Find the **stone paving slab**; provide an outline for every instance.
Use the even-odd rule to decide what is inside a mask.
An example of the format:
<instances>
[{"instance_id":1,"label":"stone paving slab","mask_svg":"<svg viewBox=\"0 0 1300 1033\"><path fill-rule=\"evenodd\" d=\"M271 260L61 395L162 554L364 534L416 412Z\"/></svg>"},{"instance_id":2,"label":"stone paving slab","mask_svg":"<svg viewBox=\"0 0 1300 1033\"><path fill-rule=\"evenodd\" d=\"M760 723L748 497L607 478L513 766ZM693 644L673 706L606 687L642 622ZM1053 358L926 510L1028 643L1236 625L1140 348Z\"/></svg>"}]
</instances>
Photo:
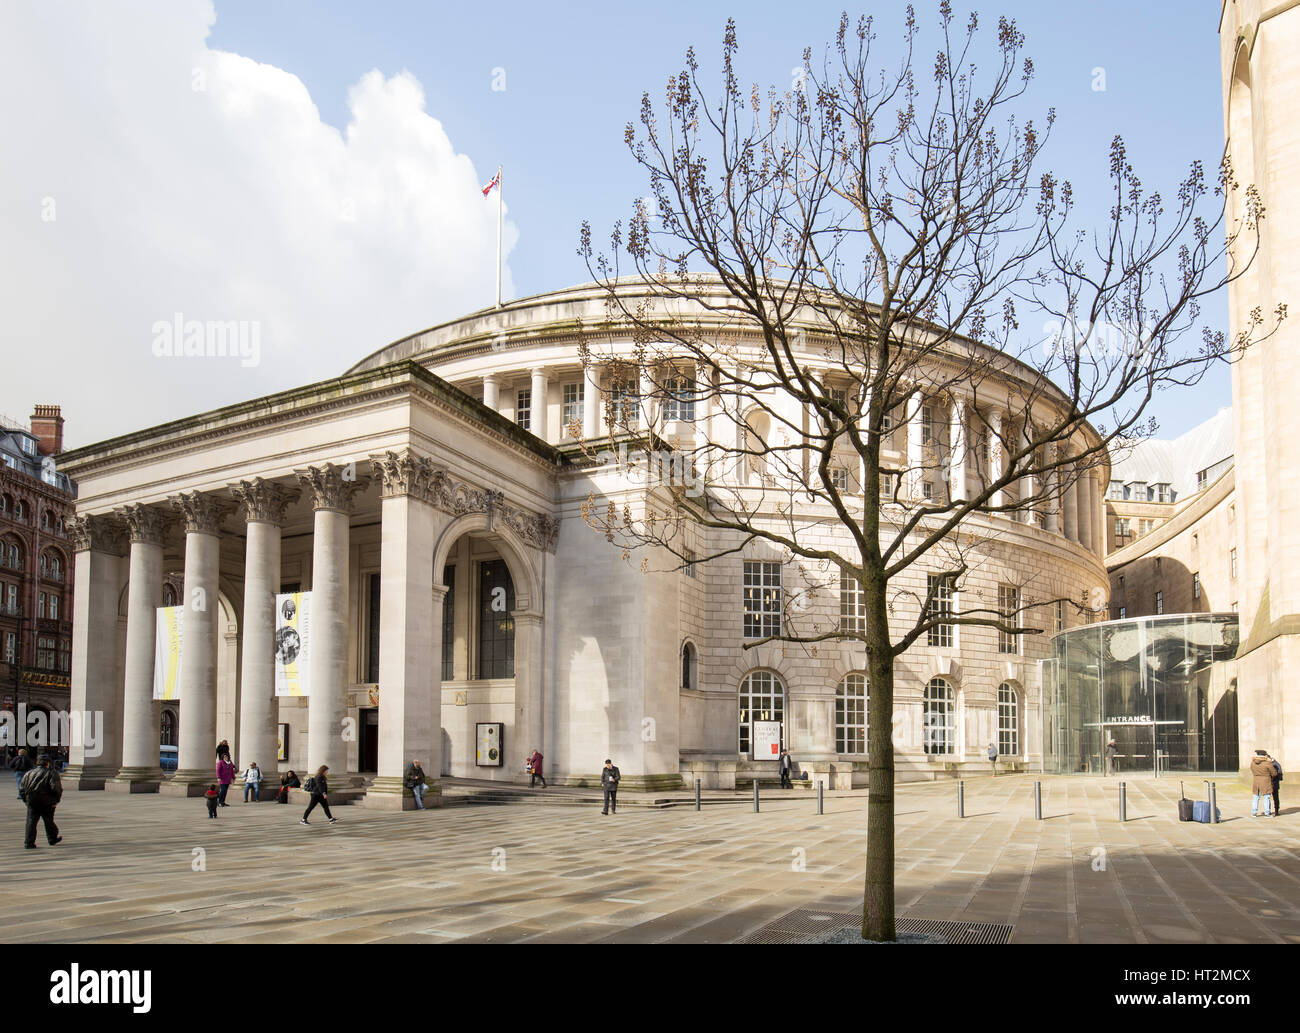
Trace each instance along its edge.
<instances>
[{"instance_id":1,"label":"stone paving slab","mask_svg":"<svg viewBox=\"0 0 1300 1033\"><path fill-rule=\"evenodd\" d=\"M0 817L11 831L0 852L6 887L0 911L7 942L157 942L166 943L737 942L795 908L860 909L868 800L861 794L826 793L823 817L809 794L765 797L761 814L742 809L632 809L607 818L580 808L515 805L393 813L341 806L338 825L299 826L297 808L233 803L213 822L196 802L180 798L68 791L57 813L64 843L27 852L21 846L23 807L15 800L0 800ZM1045 821L1033 819L1032 775L966 780L966 819L957 819L953 783L907 784L896 789L898 917L1011 924L1013 943L1300 943L1300 808L1287 808L1279 818L1249 819L1249 793L1226 779L1218 789L1225 821L1216 826L1176 822L1177 779L1128 780L1130 822L1118 823L1115 782L1078 776L1042 777Z\"/></svg>"}]
</instances>

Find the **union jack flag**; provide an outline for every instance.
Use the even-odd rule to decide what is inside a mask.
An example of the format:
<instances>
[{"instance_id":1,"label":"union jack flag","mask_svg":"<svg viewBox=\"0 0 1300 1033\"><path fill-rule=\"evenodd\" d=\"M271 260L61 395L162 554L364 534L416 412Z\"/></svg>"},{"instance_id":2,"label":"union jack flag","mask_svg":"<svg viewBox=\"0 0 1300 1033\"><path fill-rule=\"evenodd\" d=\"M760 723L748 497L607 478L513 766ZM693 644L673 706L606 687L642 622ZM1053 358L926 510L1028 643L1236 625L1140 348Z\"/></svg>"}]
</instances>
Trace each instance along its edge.
<instances>
[{"instance_id":1,"label":"union jack flag","mask_svg":"<svg viewBox=\"0 0 1300 1033\"><path fill-rule=\"evenodd\" d=\"M482 193L485 198L488 197L492 190L500 186L501 176L501 171L500 167L495 175L482 189Z\"/></svg>"}]
</instances>

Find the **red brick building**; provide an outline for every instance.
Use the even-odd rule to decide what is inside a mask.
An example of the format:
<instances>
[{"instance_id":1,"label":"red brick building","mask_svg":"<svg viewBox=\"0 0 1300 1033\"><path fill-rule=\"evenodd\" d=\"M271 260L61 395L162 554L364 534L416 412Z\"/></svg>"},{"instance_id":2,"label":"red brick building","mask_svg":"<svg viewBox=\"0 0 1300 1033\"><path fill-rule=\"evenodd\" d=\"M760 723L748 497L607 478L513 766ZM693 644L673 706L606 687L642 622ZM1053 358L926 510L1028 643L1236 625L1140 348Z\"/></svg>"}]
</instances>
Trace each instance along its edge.
<instances>
[{"instance_id":1,"label":"red brick building","mask_svg":"<svg viewBox=\"0 0 1300 1033\"><path fill-rule=\"evenodd\" d=\"M70 702L70 667L72 632L74 555L67 525L75 513L76 485L57 469L57 458L63 449L63 420L58 406L36 405L28 426L0 415L0 701L8 712L25 703L30 710L67 710Z\"/></svg>"}]
</instances>

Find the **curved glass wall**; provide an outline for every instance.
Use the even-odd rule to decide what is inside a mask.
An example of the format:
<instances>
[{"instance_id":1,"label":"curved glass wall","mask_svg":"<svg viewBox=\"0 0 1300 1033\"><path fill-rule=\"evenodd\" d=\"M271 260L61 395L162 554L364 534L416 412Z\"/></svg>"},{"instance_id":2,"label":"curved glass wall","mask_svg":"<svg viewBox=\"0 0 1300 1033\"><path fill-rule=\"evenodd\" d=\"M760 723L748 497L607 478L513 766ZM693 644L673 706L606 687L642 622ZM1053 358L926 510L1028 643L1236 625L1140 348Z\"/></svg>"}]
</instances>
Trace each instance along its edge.
<instances>
[{"instance_id":1,"label":"curved glass wall","mask_svg":"<svg viewBox=\"0 0 1300 1033\"><path fill-rule=\"evenodd\" d=\"M1167 772L1238 771L1237 695L1233 667L1219 662L1234 659L1240 639L1237 614L1158 615L1101 623L1060 633L1053 638L1054 658L1042 662L1044 713L1044 765L1047 772L1070 773L1161 774ZM1108 763L1106 746L1112 739L1115 745Z\"/></svg>"}]
</instances>

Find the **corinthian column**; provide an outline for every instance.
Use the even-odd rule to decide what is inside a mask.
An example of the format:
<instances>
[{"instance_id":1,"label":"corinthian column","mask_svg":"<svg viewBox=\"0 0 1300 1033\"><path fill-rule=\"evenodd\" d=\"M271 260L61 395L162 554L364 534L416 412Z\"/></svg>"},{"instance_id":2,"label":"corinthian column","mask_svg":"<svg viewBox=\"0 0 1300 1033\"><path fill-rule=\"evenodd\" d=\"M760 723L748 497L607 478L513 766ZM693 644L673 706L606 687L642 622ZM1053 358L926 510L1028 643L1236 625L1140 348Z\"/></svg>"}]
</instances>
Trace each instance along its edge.
<instances>
[{"instance_id":1,"label":"corinthian column","mask_svg":"<svg viewBox=\"0 0 1300 1033\"><path fill-rule=\"evenodd\" d=\"M220 524L232 509L229 503L207 494L192 491L171 500L185 522L184 592L180 684L180 728L177 772L159 791L168 795L202 795L214 778L216 730Z\"/></svg>"},{"instance_id":2,"label":"corinthian column","mask_svg":"<svg viewBox=\"0 0 1300 1033\"><path fill-rule=\"evenodd\" d=\"M117 792L156 792L162 780L159 758L160 709L153 697L155 652L156 609L161 603L163 571L163 546L168 527L168 514L156 508L142 505L129 505L118 511L128 529L130 541L130 568L128 594L123 715L123 753L121 770L104 786L107 790Z\"/></svg>"},{"instance_id":3,"label":"corinthian column","mask_svg":"<svg viewBox=\"0 0 1300 1033\"><path fill-rule=\"evenodd\" d=\"M263 771L276 771L276 720L278 709L275 696L275 600L280 588L281 530L286 507L300 496L301 489L288 489L278 484L257 478L232 487L232 493L244 509L247 525L243 614L243 641L241 675L239 749L239 767L244 768L255 761Z\"/></svg>"},{"instance_id":4,"label":"corinthian column","mask_svg":"<svg viewBox=\"0 0 1300 1033\"><path fill-rule=\"evenodd\" d=\"M429 459L407 450L370 457L373 467L382 480L381 505L382 532L380 589L379 732L377 776L366 794L365 806L392 810L411 809L416 803L404 785L405 766L418 759L429 776L430 791L425 797L426 806L437 804L437 777L441 769L441 684L442 606L447 587L432 584L435 532L449 521L432 504L435 470Z\"/></svg>"},{"instance_id":5,"label":"corinthian column","mask_svg":"<svg viewBox=\"0 0 1300 1033\"><path fill-rule=\"evenodd\" d=\"M309 770L313 773L322 765L327 765L337 778L346 772L346 748L342 733L346 710L348 622L348 587L351 501L355 493L369 481L356 479L354 466L326 465L296 472L314 507L314 519L311 603L311 666L309 696L308 741Z\"/></svg>"},{"instance_id":6,"label":"corinthian column","mask_svg":"<svg viewBox=\"0 0 1300 1033\"><path fill-rule=\"evenodd\" d=\"M86 720L97 735L75 735L69 746L69 766L64 775L64 786L77 789L100 789L121 765L121 682L119 678L118 603L125 572L123 558L126 546L124 529L116 518L101 515L74 518L67 526L76 551L70 700L72 710Z\"/></svg>"}]
</instances>

